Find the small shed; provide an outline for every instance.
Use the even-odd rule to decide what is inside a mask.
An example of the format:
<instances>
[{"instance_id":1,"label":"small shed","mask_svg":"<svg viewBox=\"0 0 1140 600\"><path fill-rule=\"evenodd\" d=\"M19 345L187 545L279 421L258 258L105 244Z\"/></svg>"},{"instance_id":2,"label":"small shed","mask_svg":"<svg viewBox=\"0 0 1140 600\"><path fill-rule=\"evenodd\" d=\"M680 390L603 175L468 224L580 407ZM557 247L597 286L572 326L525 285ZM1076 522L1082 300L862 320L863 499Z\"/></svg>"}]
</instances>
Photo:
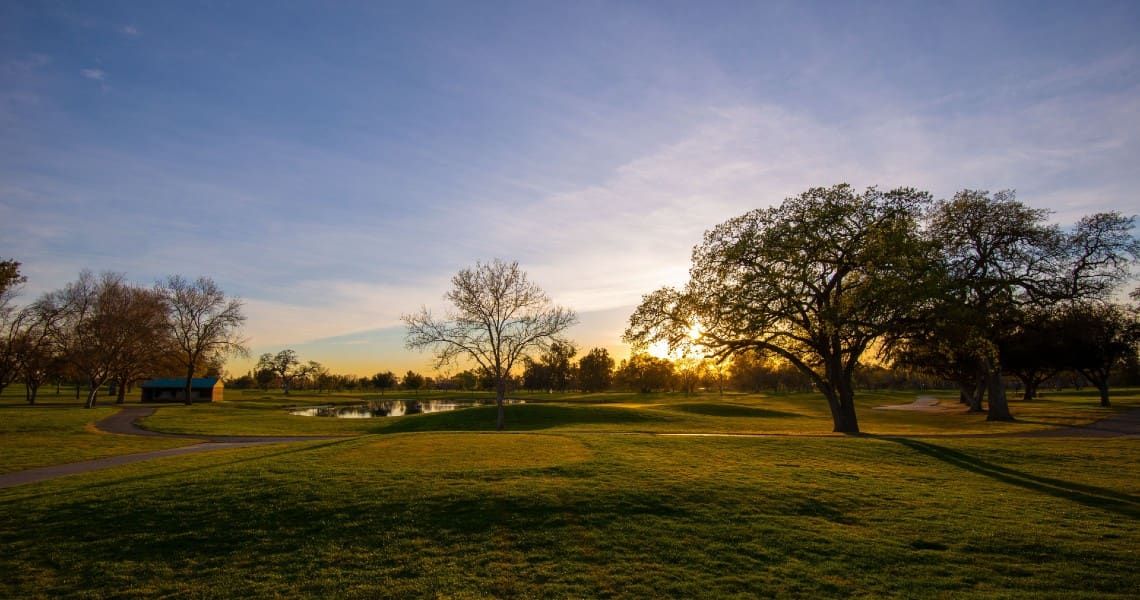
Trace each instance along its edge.
<instances>
[{"instance_id":1,"label":"small shed","mask_svg":"<svg viewBox=\"0 0 1140 600\"><path fill-rule=\"evenodd\" d=\"M185 378L164 378L148 380L141 384L142 396L141 402L185 402ZM193 402L207 402L222 401L224 384L220 378L211 377L193 378L191 382L191 398Z\"/></svg>"}]
</instances>

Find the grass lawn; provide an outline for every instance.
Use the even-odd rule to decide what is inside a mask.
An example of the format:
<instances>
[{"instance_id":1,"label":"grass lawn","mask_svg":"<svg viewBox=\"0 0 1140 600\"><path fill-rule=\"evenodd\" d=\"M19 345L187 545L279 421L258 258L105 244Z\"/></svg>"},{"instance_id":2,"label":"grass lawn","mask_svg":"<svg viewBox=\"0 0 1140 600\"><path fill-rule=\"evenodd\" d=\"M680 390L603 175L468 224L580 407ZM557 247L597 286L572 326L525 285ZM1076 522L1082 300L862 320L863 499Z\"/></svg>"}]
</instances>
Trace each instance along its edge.
<instances>
[{"instance_id":1,"label":"grass lawn","mask_svg":"<svg viewBox=\"0 0 1140 600\"><path fill-rule=\"evenodd\" d=\"M828 434L832 428L827 405L819 394L656 394L617 393L595 394L519 394L513 396L527 400L527 404L507 406L507 426L512 430ZM237 393L229 390L226 403L163 408L143 422L144 426L159 431L183 433L266 435L382 433L418 431L493 430L495 408L488 406L453 412L365 420L291 416L283 407L317 404L348 404L380 396L282 394L257 392ZM1000 433L1037 430L1063 424L1076 425L1088 423L1140 405L1140 389L1117 391L1112 410L1098 407L1095 391L1051 393L1031 402L1011 402L1018 423L987 423L983 414L942 414L873 410L874 406L911 403L917 392L858 392L860 427L866 433L919 435L924 434ZM390 393L383 398L489 398L473 393L427 394ZM951 406L956 405L956 394L944 391L929 392Z\"/></svg>"},{"instance_id":2,"label":"grass lawn","mask_svg":"<svg viewBox=\"0 0 1140 600\"><path fill-rule=\"evenodd\" d=\"M177 457L0 491L0 597L116 596L123 597L246 595L261 597L576 597L931 596L963 594L1130 598L1140 586L1136 565L1140 536L1140 481L1133 471L1140 452L1134 440L918 440L787 438L671 438L585 434L422 433L364 437Z\"/></svg>"},{"instance_id":3,"label":"grass lawn","mask_svg":"<svg viewBox=\"0 0 1140 600\"><path fill-rule=\"evenodd\" d=\"M94 427L95 422L120 410L111 399L89 410L82 408L82 402L75 401L73 393L54 394L54 389L43 391L37 406L26 405L22 386L9 386L0 397L0 474L32 468L187 445L195 441L118 435L101 432Z\"/></svg>"},{"instance_id":4,"label":"grass lawn","mask_svg":"<svg viewBox=\"0 0 1140 600\"><path fill-rule=\"evenodd\" d=\"M352 437L170 457L0 490L0 597L457 597L934 597L938 596L1127 598L1140 588L1140 479L1135 472L1140 446L1134 439L922 438L938 432L990 431L983 417L869 410L871 405L911 401L915 393L863 394L862 428L894 436L726 438L612 435L622 431L745 431L826 432L831 428L821 399L804 394L773 396L608 395L539 397L507 409L511 433L493 434L493 408L360 421L288 416L281 406L330 402L328 397L226 394L232 400L219 405L163 408L145 424L156 429L254 433L357 433ZM0 405L3 454L55 460L169 441L93 433L87 425L108 409L22 408ZM1039 428L1048 423L1080 423L1108 415L1090 393L1064 393L1013 407L1026 422L998 428ZM1117 411L1140 404L1134 390L1116 396ZM123 447L98 447L92 439L124 437Z\"/></svg>"}]
</instances>

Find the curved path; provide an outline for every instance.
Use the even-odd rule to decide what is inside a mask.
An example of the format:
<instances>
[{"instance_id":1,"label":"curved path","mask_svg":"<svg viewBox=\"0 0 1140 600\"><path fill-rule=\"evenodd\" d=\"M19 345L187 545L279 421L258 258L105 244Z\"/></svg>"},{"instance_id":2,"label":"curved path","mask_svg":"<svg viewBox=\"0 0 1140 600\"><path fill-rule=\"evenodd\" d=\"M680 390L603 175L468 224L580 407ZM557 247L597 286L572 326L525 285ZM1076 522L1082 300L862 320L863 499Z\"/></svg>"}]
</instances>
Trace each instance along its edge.
<instances>
[{"instance_id":1,"label":"curved path","mask_svg":"<svg viewBox=\"0 0 1140 600\"><path fill-rule=\"evenodd\" d=\"M1140 437L1140 409L1135 409L1127 412L1119 413L1086 425L1076 426L1057 426L1056 428L1022 433L1019 437L1088 437L1092 438L1109 437Z\"/></svg>"},{"instance_id":2,"label":"curved path","mask_svg":"<svg viewBox=\"0 0 1140 600\"><path fill-rule=\"evenodd\" d=\"M348 436L214 436L198 434L182 434L158 432L143 428L138 425L137 421L150 416L156 411L156 407L129 407L99 421L94 425L99 429L105 432L118 434L202 440L212 443L247 444L283 443L329 439L334 439Z\"/></svg>"},{"instance_id":3,"label":"curved path","mask_svg":"<svg viewBox=\"0 0 1140 600\"><path fill-rule=\"evenodd\" d=\"M24 484L37 482L73 474L84 473L163 457L227 449L248 447L269 444L338 439L345 436L211 436L155 432L140 427L136 421L151 415L156 411L155 407L129 407L97 422L95 427L106 433L200 440L196 444L182 447L115 456L73 463L31 469L0 475L0 489Z\"/></svg>"},{"instance_id":4,"label":"curved path","mask_svg":"<svg viewBox=\"0 0 1140 600\"><path fill-rule=\"evenodd\" d=\"M347 438L352 436L211 436L156 432L139 427L137 421L155 413L155 407L130 407L97 422L95 427L108 433L198 440L202 442L190 446L109 457L80 462L37 468L0 475L0 489L74 474L83 473L169 456L278 443L288 443ZM932 438L1104 438L1111 437L1140 438L1140 409L1134 409L1083 426L1060 426L1040 431L968 434L930 434L896 435L866 434L867 437L888 438ZM836 437L836 434L787 434L695 432L689 433L565 431L559 433L578 433L624 435L651 435L665 437ZM932 407L926 397L920 397L913 405L927 408Z\"/></svg>"}]
</instances>

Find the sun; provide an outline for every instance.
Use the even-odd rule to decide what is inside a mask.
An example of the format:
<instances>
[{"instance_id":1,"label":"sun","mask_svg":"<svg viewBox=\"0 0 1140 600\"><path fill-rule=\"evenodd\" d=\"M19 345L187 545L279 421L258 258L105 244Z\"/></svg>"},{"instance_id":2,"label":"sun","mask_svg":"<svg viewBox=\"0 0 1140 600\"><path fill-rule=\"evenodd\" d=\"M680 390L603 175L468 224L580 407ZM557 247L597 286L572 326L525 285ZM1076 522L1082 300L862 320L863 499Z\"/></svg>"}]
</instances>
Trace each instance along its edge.
<instances>
[{"instance_id":1,"label":"sun","mask_svg":"<svg viewBox=\"0 0 1140 600\"><path fill-rule=\"evenodd\" d=\"M659 358L671 360L676 360L683 357L683 351L679 349L671 351L667 342L663 341L658 341L649 345L646 351L649 355ZM689 341L694 342L699 339L703 331L699 323L694 323L690 328L688 332Z\"/></svg>"},{"instance_id":2,"label":"sun","mask_svg":"<svg viewBox=\"0 0 1140 600\"><path fill-rule=\"evenodd\" d=\"M664 341L658 341L649 345L645 352L654 357L664 359L671 359L671 353L668 344Z\"/></svg>"}]
</instances>

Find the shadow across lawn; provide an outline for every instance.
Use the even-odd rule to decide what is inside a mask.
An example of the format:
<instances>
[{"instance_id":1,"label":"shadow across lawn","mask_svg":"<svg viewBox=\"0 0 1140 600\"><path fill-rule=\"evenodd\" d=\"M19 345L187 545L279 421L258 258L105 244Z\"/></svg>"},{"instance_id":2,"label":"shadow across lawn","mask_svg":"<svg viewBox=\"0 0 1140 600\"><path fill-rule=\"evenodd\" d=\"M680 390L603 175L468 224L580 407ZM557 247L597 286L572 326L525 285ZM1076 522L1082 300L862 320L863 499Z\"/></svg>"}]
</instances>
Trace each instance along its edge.
<instances>
[{"instance_id":1,"label":"shadow across lawn","mask_svg":"<svg viewBox=\"0 0 1140 600\"><path fill-rule=\"evenodd\" d=\"M708 416L731 417L778 418L796 418L805 416L797 413L773 410L738 404L714 403L685 403L668 406L669 409L687 413Z\"/></svg>"},{"instance_id":2,"label":"shadow across lawn","mask_svg":"<svg viewBox=\"0 0 1140 600\"><path fill-rule=\"evenodd\" d=\"M671 420L668 415L643 410L589 405L520 404L507 406L505 414L507 429L511 431L529 431L579 425L608 425L632 427L645 424L666 422ZM421 415L390 420L380 419L372 433L397 433L427 431L490 431L495 429L497 408L493 406L482 406L461 410Z\"/></svg>"},{"instance_id":3,"label":"shadow across lawn","mask_svg":"<svg viewBox=\"0 0 1140 600\"><path fill-rule=\"evenodd\" d=\"M1140 497L1105 488L1034 475L992 463L963 452L923 441L908 438L892 437L882 437L883 440L900 444L917 452L948 464L1001 482L1108 511L1134 519L1140 519Z\"/></svg>"}]
</instances>

